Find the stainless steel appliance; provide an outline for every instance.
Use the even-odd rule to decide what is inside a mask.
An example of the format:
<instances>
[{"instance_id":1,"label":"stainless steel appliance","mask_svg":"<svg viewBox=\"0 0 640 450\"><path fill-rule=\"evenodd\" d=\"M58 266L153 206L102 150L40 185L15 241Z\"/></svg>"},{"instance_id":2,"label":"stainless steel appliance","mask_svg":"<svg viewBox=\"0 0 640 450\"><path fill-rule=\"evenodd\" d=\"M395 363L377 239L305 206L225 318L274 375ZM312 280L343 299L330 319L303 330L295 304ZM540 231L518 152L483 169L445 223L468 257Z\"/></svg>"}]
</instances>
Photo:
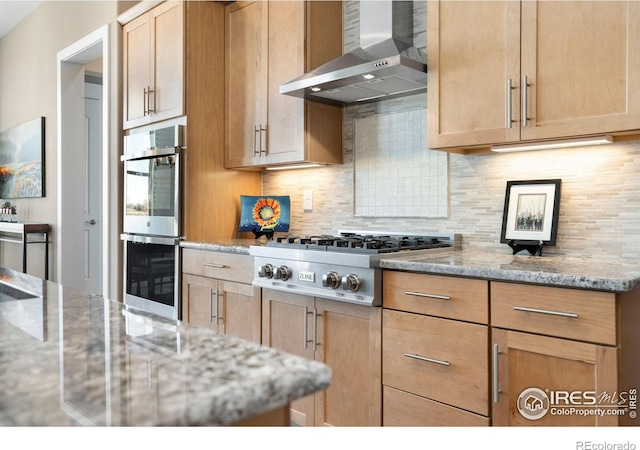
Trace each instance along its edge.
<instances>
[{"instance_id":1,"label":"stainless steel appliance","mask_svg":"<svg viewBox=\"0 0 640 450\"><path fill-rule=\"evenodd\" d=\"M125 263L124 286L124 303L131 307L157 314L173 319L179 319L180 307L179 309L180 298L179 294L180 264L179 238L135 235L131 234L122 234L121 237L124 242L124 259Z\"/></svg>"},{"instance_id":2,"label":"stainless steel appliance","mask_svg":"<svg viewBox=\"0 0 640 450\"><path fill-rule=\"evenodd\" d=\"M264 246L250 246L250 254L254 256L254 286L369 306L381 306L382 273L377 263L383 258L401 252L431 252L459 247L460 236L422 236L402 234L366 234L354 232L341 232L338 236L284 237L268 243Z\"/></svg>"},{"instance_id":3,"label":"stainless steel appliance","mask_svg":"<svg viewBox=\"0 0 640 450\"><path fill-rule=\"evenodd\" d=\"M129 133L125 138L125 153L121 158L124 164L124 211L122 239L124 243L124 303L129 307L161 315L173 319L180 319L180 244L182 229L181 187L182 183L181 158L183 154L183 139L184 127L180 125L158 127L146 127Z\"/></svg>"},{"instance_id":4,"label":"stainless steel appliance","mask_svg":"<svg viewBox=\"0 0 640 450\"><path fill-rule=\"evenodd\" d=\"M175 125L131 134L125 137L125 154L120 158L124 163L124 208L123 231L127 233L166 236L179 236L181 215L180 189L181 181L181 153L183 149L183 126Z\"/></svg>"},{"instance_id":5,"label":"stainless steel appliance","mask_svg":"<svg viewBox=\"0 0 640 450\"><path fill-rule=\"evenodd\" d=\"M413 2L409 1L359 1L360 17L360 47L305 74L280 86L280 93L337 105L366 102L426 92L427 77L426 54L421 50L413 46Z\"/></svg>"}]
</instances>

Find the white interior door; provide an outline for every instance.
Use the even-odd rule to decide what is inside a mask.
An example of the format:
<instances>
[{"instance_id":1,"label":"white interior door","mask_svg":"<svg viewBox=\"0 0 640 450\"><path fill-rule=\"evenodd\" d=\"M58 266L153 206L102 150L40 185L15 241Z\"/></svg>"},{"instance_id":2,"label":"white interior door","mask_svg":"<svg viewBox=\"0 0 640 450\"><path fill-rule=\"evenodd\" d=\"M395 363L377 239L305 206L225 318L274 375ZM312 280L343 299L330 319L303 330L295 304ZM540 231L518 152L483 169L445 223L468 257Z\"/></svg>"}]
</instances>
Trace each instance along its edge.
<instances>
[{"instance_id":1,"label":"white interior door","mask_svg":"<svg viewBox=\"0 0 640 450\"><path fill-rule=\"evenodd\" d=\"M102 246L102 225L103 221L101 217L102 208L101 199L101 172L102 116L102 86L94 83L85 83L85 129L84 161L85 165L83 185L84 197L84 215L83 266L84 292L95 294L102 294L101 278L102 264L101 250Z\"/></svg>"}]
</instances>

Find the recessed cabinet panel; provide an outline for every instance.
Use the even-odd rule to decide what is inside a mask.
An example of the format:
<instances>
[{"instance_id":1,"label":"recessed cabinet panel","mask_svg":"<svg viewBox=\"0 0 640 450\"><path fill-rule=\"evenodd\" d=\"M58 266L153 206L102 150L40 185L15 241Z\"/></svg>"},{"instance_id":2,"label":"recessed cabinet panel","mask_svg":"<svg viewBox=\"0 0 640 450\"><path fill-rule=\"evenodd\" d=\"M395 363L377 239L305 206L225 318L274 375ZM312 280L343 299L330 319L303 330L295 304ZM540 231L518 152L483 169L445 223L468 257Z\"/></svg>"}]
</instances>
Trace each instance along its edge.
<instances>
[{"instance_id":1,"label":"recessed cabinet panel","mask_svg":"<svg viewBox=\"0 0 640 450\"><path fill-rule=\"evenodd\" d=\"M184 3L168 1L154 8L123 26L123 91L124 95L123 128L128 129L184 115L184 7Z\"/></svg>"},{"instance_id":2,"label":"recessed cabinet panel","mask_svg":"<svg viewBox=\"0 0 640 450\"><path fill-rule=\"evenodd\" d=\"M555 2L535 2L523 1L522 6L522 77L527 76L527 107L528 125L521 128L521 139L525 140L632 130L640 128L640 22L640 5L637 1L603 2L593 1Z\"/></svg>"},{"instance_id":3,"label":"recessed cabinet panel","mask_svg":"<svg viewBox=\"0 0 640 450\"><path fill-rule=\"evenodd\" d=\"M510 141L519 139L518 123L519 117L519 98L515 89L508 90L509 79L514 87L519 86L520 8L519 2L459 2L427 2L428 37L427 41L428 75L428 116L429 148L485 144ZM510 128L506 126L508 97L512 100L511 115L514 125Z\"/></svg>"},{"instance_id":4,"label":"recessed cabinet panel","mask_svg":"<svg viewBox=\"0 0 640 450\"><path fill-rule=\"evenodd\" d=\"M226 6L226 87L227 91L226 120L225 167L230 168L262 168L267 166L300 163L336 164L342 162L342 108L310 102L279 93L279 86L342 54L342 2L260 1L255 2L237 2Z\"/></svg>"}]
</instances>

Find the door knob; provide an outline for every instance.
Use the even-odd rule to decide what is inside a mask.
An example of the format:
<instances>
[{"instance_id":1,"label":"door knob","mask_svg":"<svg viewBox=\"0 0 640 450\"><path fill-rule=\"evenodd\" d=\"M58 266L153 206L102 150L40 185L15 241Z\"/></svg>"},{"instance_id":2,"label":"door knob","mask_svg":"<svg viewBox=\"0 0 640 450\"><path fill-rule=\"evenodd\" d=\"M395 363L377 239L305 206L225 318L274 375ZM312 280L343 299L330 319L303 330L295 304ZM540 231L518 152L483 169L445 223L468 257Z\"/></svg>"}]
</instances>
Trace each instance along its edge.
<instances>
[{"instance_id":1,"label":"door knob","mask_svg":"<svg viewBox=\"0 0 640 450\"><path fill-rule=\"evenodd\" d=\"M90 219L92 220L85 221L85 224L91 225L95 225L97 223L95 219Z\"/></svg>"}]
</instances>

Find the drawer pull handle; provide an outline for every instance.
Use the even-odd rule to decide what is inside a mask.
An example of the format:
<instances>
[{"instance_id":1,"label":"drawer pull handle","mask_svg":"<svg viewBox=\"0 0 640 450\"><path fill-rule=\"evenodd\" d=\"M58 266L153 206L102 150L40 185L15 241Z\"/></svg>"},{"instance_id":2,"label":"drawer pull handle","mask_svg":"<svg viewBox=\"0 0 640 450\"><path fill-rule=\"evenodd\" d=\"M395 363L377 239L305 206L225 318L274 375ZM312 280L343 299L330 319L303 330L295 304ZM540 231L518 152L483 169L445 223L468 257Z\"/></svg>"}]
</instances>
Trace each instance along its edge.
<instances>
[{"instance_id":1,"label":"drawer pull handle","mask_svg":"<svg viewBox=\"0 0 640 450\"><path fill-rule=\"evenodd\" d=\"M498 358L500 353L498 344L494 344L493 349L493 403L499 403L499 371L498 373L499 367L499 363Z\"/></svg>"},{"instance_id":2,"label":"drawer pull handle","mask_svg":"<svg viewBox=\"0 0 640 450\"><path fill-rule=\"evenodd\" d=\"M514 306L513 309L517 311L530 312L549 315L559 316L573 318L578 318L578 314L565 312L554 311L537 309L517 306Z\"/></svg>"},{"instance_id":3,"label":"drawer pull handle","mask_svg":"<svg viewBox=\"0 0 640 450\"><path fill-rule=\"evenodd\" d=\"M446 366L450 366L450 364L448 361L444 361L425 357L413 354L407 353L405 353L404 356L407 357L437 364Z\"/></svg>"},{"instance_id":4,"label":"drawer pull handle","mask_svg":"<svg viewBox=\"0 0 640 450\"><path fill-rule=\"evenodd\" d=\"M205 263L202 265L206 267L219 268L225 268L228 266L221 264L209 263Z\"/></svg>"},{"instance_id":5,"label":"drawer pull handle","mask_svg":"<svg viewBox=\"0 0 640 450\"><path fill-rule=\"evenodd\" d=\"M450 300L451 298L452 297L439 295L422 293L418 292L408 291L404 291L405 295L421 297L437 299L444 300Z\"/></svg>"}]
</instances>

